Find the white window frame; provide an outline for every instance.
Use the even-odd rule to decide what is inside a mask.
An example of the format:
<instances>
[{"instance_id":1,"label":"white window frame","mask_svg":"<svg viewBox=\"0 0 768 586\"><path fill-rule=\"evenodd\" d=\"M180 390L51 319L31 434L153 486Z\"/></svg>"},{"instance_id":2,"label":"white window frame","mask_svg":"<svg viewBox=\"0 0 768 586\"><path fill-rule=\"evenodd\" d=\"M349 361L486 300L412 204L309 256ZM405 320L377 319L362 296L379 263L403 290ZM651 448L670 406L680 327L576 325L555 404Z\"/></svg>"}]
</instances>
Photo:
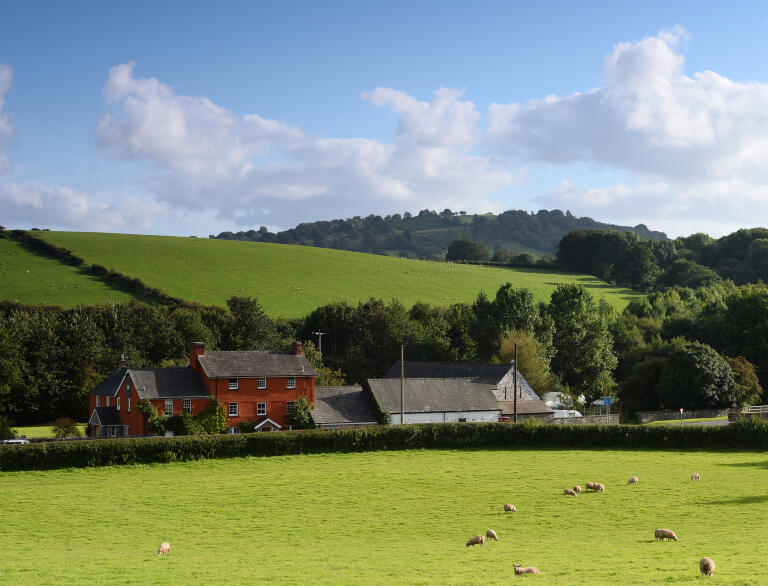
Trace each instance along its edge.
<instances>
[{"instance_id":1,"label":"white window frame","mask_svg":"<svg viewBox=\"0 0 768 586\"><path fill-rule=\"evenodd\" d=\"M131 412L131 398L129 397L127 397L127 403L126 408L127 406L126 412L129 413Z\"/></svg>"},{"instance_id":2,"label":"white window frame","mask_svg":"<svg viewBox=\"0 0 768 586\"><path fill-rule=\"evenodd\" d=\"M174 408L173 401L172 399L166 399L164 403L164 416L169 417L173 416L173 412ZM170 408L170 415L169 412L169 406Z\"/></svg>"},{"instance_id":3,"label":"white window frame","mask_svg":"<svg viewBox=\"0 0 768 586\"><path fill-rule=\"evenodd\" d=\"M267 402L257 402L257 415L260 416L266 416L267 414Z\"/></svg>"},{"instance_id":4,"label":"white window frame","mask_svg":"<svg viewBox=\"0 0 768 586\"><path fill-rule=\"evenodd\" d=\"M100 407L100 395L96 395L96 400L95 405L96 407Z\"/></svg>"},{"instance_id":5,"label":"white window frame","mask_svg":"<svg viewBox=\"0 0 768 586\"><path fill-rule=\"evenodd\" d=\"M229 427L227 433L230 434L237 434L241 433L241 431L239 427Z\"/></svg>"},{"instance_id":6,"label":"white window frame","mask_svg":"<svg viewBox=\"0 0 768 586\"><path fill-rule=\"evenodd\" d=\"M228 390L238 390L239 386L239 382L238 378L229 378L228 381Z\"/></svg>"},{"instance_id":7,"label":"white window frame","mask_svg":"<svg viewBox=\"0 0 768 586\"><path fill-rule=\"evenodd\" d=\"M286 388L289 389L295 389L296 387L296 378L294 377L288 377L286 380Z\"/></svg>"},{"instance_id":8,"label":"white window frame","mask_svg":"<svg viewBox=\"0 0 768 586\"><path fill-rule=\"evenodd\" d=\"M186 413L190 413L191 415L192 409L192 403L191 399L187 398L183 398L183 412Z\"/></svg>"},{"instance_id":9,"label":"white window frame","mask_svg":"<svg viewBox=\"0 0 768 586\"><path fill-rule=\"evenodd\" d=\"M239 415L239 404L236 402L229 402L228 405L228 416L231 417L238 417Z\"/></svg>"},{"instance_id":10,"label":"white window frame","mask_svg":"<svg viewBox=\"0 0 768 586\"><path fill-rule=\"evenodd\" d=\"M258 377L257 380L257 389L262 390L268 389L267 388L267 381L266 377Z\"/></svg>"},{"instance_id":11,"label":"white window frame","mask_svg":"<svg viewBox=\"0 0 768 586\"><path fill-rule=\"evenodd\" d=\"M116 410L119 411L120 411L121 407L121 398L119 395L116 399Z\"/></svg>"},{"instance_id":12,"label":"white window frame","mask_svg":"<svg viewBox=\"0 0 768 586\"><path fill-rule=\"evenodd\" d=\"M106 399L106 405L104 406L109 407L110 405L110 401L111 397L107 396Z\"/></svg>"},{"instance_id":13,"label":"white window frame","mask_svg":"<svg viewBox=\"0 0 768 586\"><path fill-rule=\"evenodd\" d=\"M286 404L286 415L291 416L295 414L296 402L297 401L287 401Z\"/></svg>"}]
</instances>

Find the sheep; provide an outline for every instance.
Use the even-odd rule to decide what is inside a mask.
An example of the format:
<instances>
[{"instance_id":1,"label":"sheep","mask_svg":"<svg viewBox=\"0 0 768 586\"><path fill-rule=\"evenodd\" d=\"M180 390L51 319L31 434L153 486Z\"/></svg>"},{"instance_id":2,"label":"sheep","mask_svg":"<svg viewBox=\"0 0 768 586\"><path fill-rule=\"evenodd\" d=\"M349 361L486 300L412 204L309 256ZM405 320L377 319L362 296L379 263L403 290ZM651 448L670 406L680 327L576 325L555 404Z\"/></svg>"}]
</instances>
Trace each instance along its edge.
<instances>
[{"instance_id":1,"label":"sheep","mask_svg":"<svg viewBox=\"0 0 768 586\"><path fill-rule=\"evenodd\" d=\"M504 511L507 512L517 512L515 505L511 504L505 504L504 507Z\"/></svg>"},{"instance_id":2,"label":"sheep","mask_svg":"<svg viewBox=\"0 0 768 586\"><path fill-rule=\"evenodd\" d=\"M170 544L167 542L162 542L158 548L158 555L164 555L170 552L171 548Z\"/></svg>"},{"instance_id":3,"label":"sheep","mask_svg":"<svg viewBox=\"0 0 768 586\"><path fill-rule=\"evenodd\" d=\"M590 482L586 482L586 490L593 490L595 486L595 483Z\"/></svg>"},{"instance_id":4,"label":"sheep","mask_svg":"<svg viewBox=\"0 0 768 586\"><path fill-rule=\"evenodd\" d=\"M582 492L582 490L581 486L577 485L573 487L573 491L578 494Z\"/></svg>"},{"instance_id":5,"label":"sheep","mask_svg":"<svg viewBox=\"0 0 768 586\"><path fill-rule=\"evenodd\" d=\"M466 547L477 545L477 544L484 545L485 541L485 537L481 535L476 535L468 540L466 544Z\"/></svg>"},{"instance_id":6,"label":"sheep","mask_svg":"<svg viewBox=\"0 0 768 586\"><path fill-rule=\"evenodd\" d=\"M490 540L498 541L499 539L495 531L488 529L486 532L486 537L489 541Z\"/></svg>"},{"instance_id":7,"label":"sheep","mask_svg":"<svg viewBox=\"0 0 768 586\"><path fill-rule=\"evenodd\" d=\"M700 474L698 473L693 473L695 474L691 474L691 481L695 481L700 480Z\"/></svg>"},{"instance_id":8,"label":"sheep","mask_svg":"<svg viewBox=\"0 0 768 586\"><path fill-rule=\"evenodd\" d=\"M520 565L513 564L514 570L515 575L530 574L538 574L541 572L537 568L533 567L523 567Z\"/></svg>"},{"instance_id":9,"label":"sheep","mask_svg":"<svg viewBox=\"0 0 768 586\"><path fill-rule=\"evenodd\" d=\"M699 567L702 575L710 577L714 573L715 569L715 562L711 558L707 557L703 557L700 561Z\"/></svg>"},{"instance_id":10,"label":"sheep","mask_svg":"<svg viewBox=\"0 0 768 586\"><path fill-rule=\"evenodd\" d=\"M595 491L600 492L604 492L605 490L605 486L601 483L594 483L593 488Z\"/></svg>"},{"instance_id":11,"label":"sheep","mask_svg":"<svg viewBox=\"0 0 768 586\"><path fill-rule=\"evenodd\" d=\"M637 476L630 477L627 484L630 485L635 484L639 482L639 480Z\"/></svg>"},{"instance_id":12,"label":"sheep","mask_svg":"<svg viewBox=\"0 0 768 586\"><path fill-rule=\"evenodd\" d=\"M677 542L678 538L673 530L665 529L655 529L655 539L658 540L664 541L665 538L669 540L673 540Z\"/></svg>"},{"instance_id":13,"label":"sheep","mask_svg":"<svg viewBox=\"0 0 768 586\"><path fill-rule=\"evenodd\" d=\"M574 490L565 488L567 489L564 489L564 495L569 496L577 496L577 494Z\"/></svg>"}]
</instances>

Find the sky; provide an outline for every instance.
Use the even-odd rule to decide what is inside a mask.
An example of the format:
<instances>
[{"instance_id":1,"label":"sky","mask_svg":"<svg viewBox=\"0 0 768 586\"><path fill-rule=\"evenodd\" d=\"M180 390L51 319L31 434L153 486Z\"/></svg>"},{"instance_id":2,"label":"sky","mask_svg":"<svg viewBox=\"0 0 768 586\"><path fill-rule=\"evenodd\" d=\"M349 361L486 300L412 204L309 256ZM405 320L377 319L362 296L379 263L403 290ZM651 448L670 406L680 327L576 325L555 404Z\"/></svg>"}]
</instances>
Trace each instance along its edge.
<instances>
[{"instance_id":1,"label":"sky","mask_svg":"<svg viewBox=\"0 0 768 586\"><path fill-rule=\"evenodd\" d=\"M0 224L6 227L197 236L266 227L274 231L317 220L445 209L475 213L554 209L622 225L644 224L674 237L702 231L718 237L742 228L768 225L768 4L761 2L607 2L437 1L121 2L5 0L0 4Z\"/></svg>"}]
</instances>

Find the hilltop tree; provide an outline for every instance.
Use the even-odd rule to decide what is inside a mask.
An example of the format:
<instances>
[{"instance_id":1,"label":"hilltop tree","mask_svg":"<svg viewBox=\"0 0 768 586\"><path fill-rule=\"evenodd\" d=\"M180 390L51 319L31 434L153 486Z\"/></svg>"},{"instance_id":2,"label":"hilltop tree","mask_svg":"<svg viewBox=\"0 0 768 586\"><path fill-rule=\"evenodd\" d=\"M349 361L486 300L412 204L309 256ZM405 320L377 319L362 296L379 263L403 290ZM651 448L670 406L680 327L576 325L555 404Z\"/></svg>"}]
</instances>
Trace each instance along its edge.
<instances>
[{"instance_id":1,"label":"hilltop tree","mask_svg":"<svg viewBox=\"0 0 768 586\"><path fill-rule=\"evenodd\" d=\"M489 257L489 250L485 245L471 240L454 240L449 246L446 255L446 260L453 261L478 261L480 262L487 261Z\"/></svg>"}]
</instances>

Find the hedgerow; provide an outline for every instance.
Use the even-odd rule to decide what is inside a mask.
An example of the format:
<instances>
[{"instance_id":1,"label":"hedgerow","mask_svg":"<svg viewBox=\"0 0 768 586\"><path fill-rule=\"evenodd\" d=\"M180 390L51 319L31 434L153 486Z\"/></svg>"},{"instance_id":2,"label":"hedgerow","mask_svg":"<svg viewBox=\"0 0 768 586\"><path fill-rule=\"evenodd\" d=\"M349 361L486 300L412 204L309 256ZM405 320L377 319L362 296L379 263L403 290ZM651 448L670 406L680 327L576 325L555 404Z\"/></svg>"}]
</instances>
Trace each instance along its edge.
<instances>
[{"instance_id":1,"label":"hedgerow","mask_svg":"<svg viewBox=\"0 0 768 586\"><path fill-rule=\"evenodd\" d=\"M487 423L427 424L399 426L376 426L330 430L304 430L273 433L147 438L52 442L0 447L0 470L42 470L62 468L155 463L221 458L386 450L444 448L528 448L693 449L748 449L763 450L768 448L768 422L754 420L741 420L722 427L678 427L574 425L554 425Z\"/></svg>"}]
</instances>

